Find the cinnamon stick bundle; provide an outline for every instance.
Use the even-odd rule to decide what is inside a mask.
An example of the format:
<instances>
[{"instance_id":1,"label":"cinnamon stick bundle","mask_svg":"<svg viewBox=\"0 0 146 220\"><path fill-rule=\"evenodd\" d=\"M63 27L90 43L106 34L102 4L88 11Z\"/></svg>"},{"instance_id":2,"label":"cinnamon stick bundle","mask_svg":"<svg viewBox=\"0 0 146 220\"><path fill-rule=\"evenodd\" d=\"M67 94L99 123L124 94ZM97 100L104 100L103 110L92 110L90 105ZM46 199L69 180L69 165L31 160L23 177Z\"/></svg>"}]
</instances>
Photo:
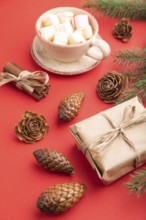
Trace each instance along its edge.
<instances>
[{"instance_id":1,"label":"cinnamon stick bundle","mask_svg":"<svg viewBox=\"0 0 146 220\"><path fill-rule=\"evenodd\" d=\"M21 68L21 67L16 64L11 62L7 62L4 66L3 68L2 78L0 81L0 86L6 84L6 83L11 82L18 88L24 91L34 98L34 99L38 101L45 97L48 94L50 86L48 82L49 81L49 77L47 73L42 71L30 72Z\"/></svg>"}]
</instances>

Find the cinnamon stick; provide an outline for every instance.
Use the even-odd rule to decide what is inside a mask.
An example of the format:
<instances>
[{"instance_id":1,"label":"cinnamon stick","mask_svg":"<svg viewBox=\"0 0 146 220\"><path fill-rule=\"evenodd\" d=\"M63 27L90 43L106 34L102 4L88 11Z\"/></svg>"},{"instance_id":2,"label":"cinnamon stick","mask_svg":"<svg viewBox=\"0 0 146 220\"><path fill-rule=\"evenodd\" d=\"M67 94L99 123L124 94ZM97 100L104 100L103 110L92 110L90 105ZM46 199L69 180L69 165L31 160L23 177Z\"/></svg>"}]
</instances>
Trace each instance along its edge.
<instances>
[{"instance_id":1,"label":"cinnamon stick","mask_svg":"<svg viewBox=\"0 0 146 220\"><path fill-rule=\"evenodd\" d=\"M31 94L27 89L21 88L23 90L31 96L36 100L38 101L45 97L48 93L50 86L49 84L44 85L42 81L37 79L36 81L38 82L39 80L40 85L42 82L42 86L35 86L33 91ZM18 77L21 72L25 70L23 69L15 63L8 62L4 65L3 70L3 72L7 72L17 77ZM16 85L16 83L14 82L12 83ZM35 79L31 80L31 81L35 81L33 80Z\"/></svg>"}]
</instances>

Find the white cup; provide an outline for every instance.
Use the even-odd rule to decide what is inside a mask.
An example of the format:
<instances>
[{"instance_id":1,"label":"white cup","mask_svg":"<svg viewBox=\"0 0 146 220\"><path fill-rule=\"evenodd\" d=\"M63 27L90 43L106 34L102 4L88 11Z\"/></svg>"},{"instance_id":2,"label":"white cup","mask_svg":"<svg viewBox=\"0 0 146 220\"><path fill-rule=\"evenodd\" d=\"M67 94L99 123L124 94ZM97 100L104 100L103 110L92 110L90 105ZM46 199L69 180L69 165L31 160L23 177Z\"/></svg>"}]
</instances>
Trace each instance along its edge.
<instances>
[{"instance_id":1,"label":"white cup","mask_svg":"<svg viewBox=\"0 0 146 220\"><path fill-rule=\"evenodd\" d=\"M72 62L79 59L80 58L84 55L85 55L88 49L96 38L98 34L99 28L98 24L94 16L89 13L86 11L78 8L72 7L59 7L47 11L45 12L37 19L36 24L35 26L38 39L40 43L40 44L49 55L55 59L60 61L63 62ZM45 37L44 39L40 33L40 29L42 25L42 22L43 18L47 17L48 14L58 14L63 12L73 12L74 15L83 14L87 15L89 20L89 24L91 25L93 32L93 34L91 38L81 43L72 45L59 45L45 39Z\"/></svg>"}]
</instances>

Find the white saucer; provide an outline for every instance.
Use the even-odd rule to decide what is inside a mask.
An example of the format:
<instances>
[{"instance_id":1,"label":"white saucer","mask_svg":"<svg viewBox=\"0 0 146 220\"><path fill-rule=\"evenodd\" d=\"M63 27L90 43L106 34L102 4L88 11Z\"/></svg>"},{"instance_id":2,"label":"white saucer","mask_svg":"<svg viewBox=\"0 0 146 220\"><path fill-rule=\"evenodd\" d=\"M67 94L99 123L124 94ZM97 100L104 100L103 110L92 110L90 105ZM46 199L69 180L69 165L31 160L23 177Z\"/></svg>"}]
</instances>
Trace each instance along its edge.
<instances>
[{"instance_id":1,"label":"white saucer","mask_svg":"<svg viewBox=\"0 0 146 220\"><path fill-rule=\"evenodd\" d=\"M56 60L49 56L49 54L44 50L40 44L38 39L36 35L35 37L32 44L31 50L31 54L36 63L44 69L56 74L65 75L72 75L81 74L86 72L92 69L97 66L100 62L99 60L96 60L86 55L82 56L79 60L69 63L64 63Z\"/></svg>"}]
</instances>

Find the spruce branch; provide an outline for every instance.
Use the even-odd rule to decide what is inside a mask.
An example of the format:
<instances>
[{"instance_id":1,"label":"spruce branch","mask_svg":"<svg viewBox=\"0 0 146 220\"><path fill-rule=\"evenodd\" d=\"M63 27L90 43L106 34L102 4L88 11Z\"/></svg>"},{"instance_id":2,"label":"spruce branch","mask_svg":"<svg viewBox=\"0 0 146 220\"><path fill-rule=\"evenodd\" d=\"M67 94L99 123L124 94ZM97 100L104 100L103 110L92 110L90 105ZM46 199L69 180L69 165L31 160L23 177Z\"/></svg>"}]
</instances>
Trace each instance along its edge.
<instances>
[{"instance_id":1,"label":"spruce branch","mask_svg":"<svg viewBox=\"0 0 146 220\"><path fill-rule=\"evenodd\" d=\"M137 80L137 82L135 82L134 86L138 88L139 89L146 89L146 78L145 80L146 76L145 78L140 78L142 79Z\"/></svg>"},{"instance_id":2,"label":"spruce branch","mask_svg":"<svg viewBox=\"0 0 146 220\"><path fill-rule=\"evenodd\" d=\"M132 69L134 68L130 69L129 69L122 72L123 74L127 76L129 80L129 84L132 84L130 83L134 84L136 80L138 80L145 77L146 75L146 69L136 68Z\"/></svg>"},{"instance_id":3,"label":"spruce branch","mask_svg":"<svg viewBox=\"0 0 146 220\"><path fill-rule=\"evenodd\" d=\"M134 193L135 193L139 196L140 196L144 193L146 192L146 169L142 169L142 170L135 172L135 174L131 176L131 179L127 184L129 192Z\"/></svg>"},{"instance_id":4,"label":"spruce branch","mask_svg":"<svg viewBox=\"0 0 146 220\"><path fill-rule=\"evenodd\" d=\"M121 65L125 65L129 64L127 65L137 66L138 69L138 66L146 65L146 48L142 49L140 48L136 48L132 50L119 51L119 53L114 56L114 62L116 62Z\"/></svg>"},{"instance_id":5,"label":"spruce branch","mask_svg":"<svg viewBox=\"0 0 146 220\"><path fill-rule=\"evenodd\" d=\"M100 11L104 14L113 17L126 18L130 18L134 20L146 20L146 1L136 0L109 0L85 0L85 1L83 4L84 7L90 8L95 10Z\"/></svg>"},{"instance_id":6,"label":"spruce branch","mask_svg":"<svg viewBox=\"0 0 146 220\"><path fill-rule=\"evenodd\" d=\"M142 49L140 48L136 48L132 50L119 51L117 54L114 55L114 62L115 62L120 65L126 67L124 66L128 66L130 67L129 69L122 72L124 74L128 77L128 89L124 92L126 93L122 94L118 101L117 100L116 105L121 103L127 100L136 96L139 96L143 101L146 96L146 48Z\"/></svg>"},{"instance_id":7,"label":"spruce branch","mask_svg":"<svg viewBox=\"0 0 146 220\"><path fill-rule=\"evenodd\" d=\"M121 96L116 102L115 105L121 104L122 103L130 99L135 97L135 96L139 97L140 100L143 100L146 96L146 87L145 89L146 85L145 84L144 88L140 88L140 89L133 87L130 91L126 92L123 94Z\"/></svg>"},{"instance_id":8,"label":"spruce branch","mask_svg":"<svg viewBox=\"0 0 146 220\"><path fill-rule=\"evenodd\" d=\"M115 105L121 104L122 103L132 98L134 98L134 97L139 95L139 91L136 89L134 88L130 90L131 91L126 92L123 94L121 96L116 102Z\"/></svg>"}]
</instances>

